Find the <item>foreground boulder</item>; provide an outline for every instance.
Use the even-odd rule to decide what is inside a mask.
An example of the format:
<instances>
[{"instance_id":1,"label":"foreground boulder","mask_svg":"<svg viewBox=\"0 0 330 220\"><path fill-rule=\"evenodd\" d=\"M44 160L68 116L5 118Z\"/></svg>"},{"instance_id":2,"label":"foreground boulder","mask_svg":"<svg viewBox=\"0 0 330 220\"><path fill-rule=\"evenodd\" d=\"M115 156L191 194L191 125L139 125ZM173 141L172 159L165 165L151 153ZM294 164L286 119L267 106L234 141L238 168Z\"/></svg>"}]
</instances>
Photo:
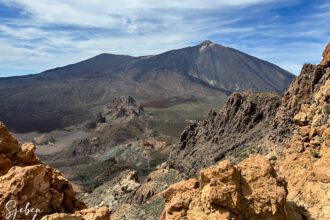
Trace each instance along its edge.
<instances>
[{"instance_id":1,"label":"foreground boulder","mask_svg":"<svg viewBox=\"0 0 330 220\"><path fill-rule=\"evenodd\" d=\"M78 211L86 207L84 204L76 199L75 194L71 185L62 175L61 173L54 169L41 163L36 157L34 153L35 147L33 144L26 144L22 145L12 136L4 125L0 122L0 211L0 219L11 219L15 217L15 219L39 219L45 215L57 212L70 212ZM16 210L24 210L23 212L19 211L16 214Z\"/></svg>"},{"instance_id":2,"label":"foreground boulder","mask_svg":"<svg viewBox=\"0 0 330 220\"><path fill-rule=\"evenodd\" d=\"M41 220L110 220L109 214L109 210L106 208L91 208L89 209L82 210L80 211L76 211L75 213L71 214L57 213L43 217Z\"/></svg>"},{"instance_id":3,"label":"foreground boulder","mask_svg":"<svg viewBox=\"0 0 330 220\"><path fill-rule=\"evenodd\" d=\"M163 194L166 201L165 207L160 219L162 220L181 219L196 219L200 220L217 219L255 219L284 220L288 218L285 206L286 204L286 186L284 181L278 176L270 162L262 156L256 156L247 159L241 162L236 166L228 161L224 161L214 166L200 171L200 180L192 179L172 185Z\"/></svg>"}]
</instances>

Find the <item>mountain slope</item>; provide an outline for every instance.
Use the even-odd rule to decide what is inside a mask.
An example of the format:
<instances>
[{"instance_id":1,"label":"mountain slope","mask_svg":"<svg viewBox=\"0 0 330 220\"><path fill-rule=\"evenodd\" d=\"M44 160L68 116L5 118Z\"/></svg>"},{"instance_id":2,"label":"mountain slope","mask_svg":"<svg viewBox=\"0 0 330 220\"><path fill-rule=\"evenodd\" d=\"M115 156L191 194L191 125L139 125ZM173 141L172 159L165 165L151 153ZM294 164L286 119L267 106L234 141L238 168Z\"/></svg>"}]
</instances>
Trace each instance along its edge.
<instances>
[{"instance_id":1,"label":"mountain slope","mask_svg":"<svg viewBox=\"0 0 330 220\"><path fill-rule=\"evenodd\" d=\"M46 71L40 74L25 76L5 78L0 78L0 120L4 121L11 129L20 132L35 130L45 131L59 128L91 119L100 108L115 96L133 95L141 102L147 102L174 98L195 100L198 105L207 105L210 99L222 99L234 91L252 90L257 91L272 91L279 92L284 90L294 77L290 73L274 65L230 48L207 41L199 45L171 51L153 56L136 57L107 54L102 54L87 60L67 66Z\"/></svg>"},{"instance_id":2,"label":"mountain slope","mask_svg":"<svg viewBox=\"0 0 330 220\"><path fill-rule=\"evenodd\" d=\"M151 75L156 74L161 70L171 71L191 77L197 81L203 82L212 87L230 92L246 90L248 89L258 91L284 91L293 78L291 74L272 64L241 52L237 50L216 44L210 41L206 41L201 44L196 46L171 51L155 56L153 56L145 60L140 60L134 65L142 69L142 73L138 73L135 78L140 81L150 79Z\"/></svg>"}]
</instances>

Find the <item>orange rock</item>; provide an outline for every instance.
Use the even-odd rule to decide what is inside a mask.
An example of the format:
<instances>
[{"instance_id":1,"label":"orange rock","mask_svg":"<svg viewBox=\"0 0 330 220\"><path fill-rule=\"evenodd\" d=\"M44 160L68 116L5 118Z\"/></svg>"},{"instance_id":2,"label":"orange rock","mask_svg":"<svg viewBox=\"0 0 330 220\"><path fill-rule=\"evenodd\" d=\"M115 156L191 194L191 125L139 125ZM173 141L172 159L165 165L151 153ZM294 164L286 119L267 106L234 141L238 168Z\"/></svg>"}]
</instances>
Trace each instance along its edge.
<instances>
[{"instance_id":1,"label":"orange rock","mask_svg":"<svg viewBox=\"0 0 330 220\"><path fill-rule=\"evenodd\" d=\"M302 126L307 125L308 121L307 115L303 112L301 112L294 116L294 123L297 125Z\"/></svg>"},{"instance_id":2,"label":"orange rock","mask_svg":"<svg viewBox=\"0 0 330 220\"><path fill-rule=\"evenodd\" d=\"M12 201L13 208L24 208L28 203L30 207L35 209L37 208L41 210L37 217L41 217L44 215L52 213L55 211L65 211L70 212L84 208L84 205L75 199L75 194L71 186L67 180L63 178L59 172L47 166L40 164L41 165L36 165L24 167L14 166L4 175L0 177L0 194L2 195L0 198L0 217L4 217L9 213L7 208L8 202ZM27 215L24 213L17 213L17 219L33 218L34 213Z\"/></svg>"},{"instance_id":3,"label":"orange rock","mask_svg":"<svg viewBox=\"0 0 330 220\"><path fill-rule=\"evenodd\" d=\"M18 141L15 139L13 137L9 132L3 123L0 122L0 152L1 154L5 154L8 156L12 156L20 152L21 151L21 147Z\"/></svg>"},{"instance_id":4,"label":"orange rock","mask_svg":"<svg viewBox=\"0 0 330 220\"><path fill-rule=\"evenodd\" d=\"M323 155L322 154L322 158L316 162L315 163L313 166L313 170L316 178L320 183L325 183L329 184L330 182L330 171L329 173L330 158Z\"/></svg>"},{"instance_id":5,"label":"orange rock","mask_svg":"<svg viewBox=\"0 0 330 220\"><path fill-rule=\"evenodd\" d=\"M286 190L284 181L278 177L270 162L265 158L261 156L256 156L245 160L235 166L228 161L224 161L216 165L201 171L201 177L199 181L193 179L175 184L169 187L164 193L164 197L166 201L165 207L160 219L162 220L183 219L243 219L288 219L285 206Z\"/></svg>"},{"instance_id":6,"label":"orange rock","mask_svg":"<svg viewBox=\"0 0 330 220\"><path fill-rule=\"evenodd\" d=\"M22 145L10 134L8 130L3 123L0 122L0 154L4 155L0 157L0 164L1 164L5 165L0 167L0 174L4 174L8 171L10 167L15 166L19 166L34 165L39 164L41 163L38 158L37 159L34 152L36 147L32 144L26 144Z\"/></svg>"},{"instance_id":7,"label":"orange rock","mask_svg":"<svg viewBox=\"0 0 330 220\"><path fill-rule=\"evenodd\" d=\"M171 185L168 189L163 192L163 197L164 197L166 201L170 201L177 193L183 193L187 191L194 190L192 189L197 189L199 186L199 182L195 179L189 179L189 180L181 182Z\"/></svg>"},{"instance_id":8,"label":"orange rock","mask_svg":"<svg viewBox=\"0 0 330 220\"><path fill-rule=\"evenodd\" d=\"M330 147L330 127L328 127L328 128L324 130L322 136L324 143L325 146Z\"/></svg>"},{"instance_id":9,"label":"orange rock","mask_svg":"<svg viewBox=\"0 0 330 220\"><path fill-rule=\"evenodd\" d=\"M17 154L17 158L19 162L18 163L17 165L31 165L38 164L41 162L36 158L35 153L36 146L31 143L27 143L29 144L23 144L21 147L21 151Z\"/></svg>"},{"instance_id":10,"label":"orange rock","mask_svg":"<svg viewBox=\"0 0 330 220\"><path fill-rule=\"evenodd\" d=\"M12 161L5 156L7 155L1 154L0 155L0 175L3 175L7 173L9 169L13 166Z\"/></svg>"},{"instance_id":11,"label":"orange rock","mask_svg":"<svg viewBox=\"0 0 330 220\"><path fill-rule=\"evenodd\" d=\"M110 216L108 208L104 207L100 207L102 208L93 208L81 210L76 212L72 214L56 213L51 215L45 216L40 220L110 220Z\"/></svg>"},{"instance_id":12,"label":"orange rock","mask_svg":"<svg viewBox=\"0 0 330 220\"><path fill-rule=\"evenodd\" d=\"M4 125L0 122L0 219L5 219L17 209L21 209L27 212L17 212L15 219L40 219L42 216L56 212L73 212L85 208L85 205L77 200L71 184L64 178L60 172L52 168L41 163L35 155L35 146L32 144L21 144L12 136Z\"/></svg>"},{"instance_id":13,"label":"orange rock","mask_svg":"<svg viewBox=\"0 0 330 220\"><path fill-rule=\"evenodd\" d=\"M303 137L308 136L310 136L311 128L310 126L303 126L302 128L301 126L300 133Z\"/></svg>"},{"instance_id":14,"label":"orange rock","mask_svg":"<svg viewBox=\"0 0 330 220\"><path fill-rule=\"evenodd\" d=\"M327 110L327 106L330 102L329 98L330 86L330 73L329 68L319 65L316 67L319 68L318 76L313 78L313 89L309 90L311 92L311 96L307 98L303 98L302 94L297 93L297 97L301 98L301 102L307 103L297 113L294 118L296 125L295 130L297 130L296 134L291 136L288 149L284 153L284 157L279 159L278 165L288 184L288 197L287 195L288 204L294 204L298 207L301 207L305 210L300 212L305 218L310 219L326 220L330 219L330 199L329 195L330 187L330 176L329 172L330 162L330 123ZM324 58L323 64L329 65L330 43L323 54ZM311 128L307 138L306 135L310 126ZM312 74L310 71L306 73Z\"/></svg>"}]
</instances>

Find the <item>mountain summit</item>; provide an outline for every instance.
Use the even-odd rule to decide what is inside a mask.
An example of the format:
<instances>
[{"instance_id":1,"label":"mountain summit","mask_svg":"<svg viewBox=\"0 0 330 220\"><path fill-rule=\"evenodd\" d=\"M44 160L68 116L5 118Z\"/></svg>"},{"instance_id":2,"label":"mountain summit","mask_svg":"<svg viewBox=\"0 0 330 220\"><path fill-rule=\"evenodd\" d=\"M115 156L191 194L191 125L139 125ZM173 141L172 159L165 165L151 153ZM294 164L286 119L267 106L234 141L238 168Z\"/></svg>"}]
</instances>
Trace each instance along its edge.
<instances>
[{"instance_id":1,"label":"mountain summit","mask_svg":"<svg viewBox=\"0 0 330 220\"><path fill-rule=\"evenodd\" d=\"M207 46L214 45L214 43L213 42L209 40L206 40L204 41L199 45L203 46Z\"/></svg>"},{"instance_id":2,"label":"mountain summit","mask_svg":"<svg viewBox=\"0 0 330 220\"><path fill-rule=\"evenodd\" d=\"M149 78L160 73L164 75L164 71L169 72L173 72L182 76L188 77L192 80L220 90L228 92L248 90L261 91L274 91L279 92L285 90L287 86L291 81L293 77L290 73L272 64L241 52L237 50L219 45L207 40L201 44L196 46L171 51L139 61L134 65L142 68L147 71L141 71L136 75L140 80Z\"/></svg>"},{"instance_id":3,"label":"mountain summit","mask_svg":"<svg viewBox=\"0 0 330 220\"><path fill-rule=\"evenodd\" d=\"M158 55L137 57L108 54L102 54L81 62L63 67L52 69L39 74L25 76L5 78L0 78L0 120L4 121L10 128L17 131L42 130L50 130L77 123L92 117L99 108L110 101L116 96L132 95L142 102L159 101L173 97L177 100L201 100L205 102L211 97L224 97L233 92L247 90L280 92L285 90L295 76L275 65L231 48L220 45L207 40L200 44L195 46L169 51Z\"/></svg>"}]
</instances>

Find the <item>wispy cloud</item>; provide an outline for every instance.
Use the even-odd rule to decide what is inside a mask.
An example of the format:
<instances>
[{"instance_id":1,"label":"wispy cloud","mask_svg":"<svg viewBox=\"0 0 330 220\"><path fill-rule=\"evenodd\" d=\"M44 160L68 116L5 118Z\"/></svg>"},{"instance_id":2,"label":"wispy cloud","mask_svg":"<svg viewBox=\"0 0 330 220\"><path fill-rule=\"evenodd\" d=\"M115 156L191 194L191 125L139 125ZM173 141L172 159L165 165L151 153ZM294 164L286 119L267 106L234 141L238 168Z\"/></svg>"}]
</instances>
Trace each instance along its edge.
<instances>
[{"instance_id":1,"label":"wispy cloud","mask_svg":"<svg viewBox=\"0 0 330 220\"><path fill-rule=\"evenodd\" d=\"M141 55L153 54L176 48L193 45L207 39L239 49L280 65L296 74L302 62L314 62L319 58L321 49L329 38L329 31L324 25L329 24L329 17L324 16L328 11L329 4L328 0L316 5L307 1L289 0L203 0L187 0L183 1L171 0L158 1L148 0L97 0L93 1L81 0L60 0L56 1L46 0L31 1L27 0L0 0L0 76L12 74L17 70L17 74L22 74L25 68L27 73L35 73L46 69L79 61L104 52L120 54ZM300 8L296 13L292 8Z\"/></svg>"}]
</instances>

